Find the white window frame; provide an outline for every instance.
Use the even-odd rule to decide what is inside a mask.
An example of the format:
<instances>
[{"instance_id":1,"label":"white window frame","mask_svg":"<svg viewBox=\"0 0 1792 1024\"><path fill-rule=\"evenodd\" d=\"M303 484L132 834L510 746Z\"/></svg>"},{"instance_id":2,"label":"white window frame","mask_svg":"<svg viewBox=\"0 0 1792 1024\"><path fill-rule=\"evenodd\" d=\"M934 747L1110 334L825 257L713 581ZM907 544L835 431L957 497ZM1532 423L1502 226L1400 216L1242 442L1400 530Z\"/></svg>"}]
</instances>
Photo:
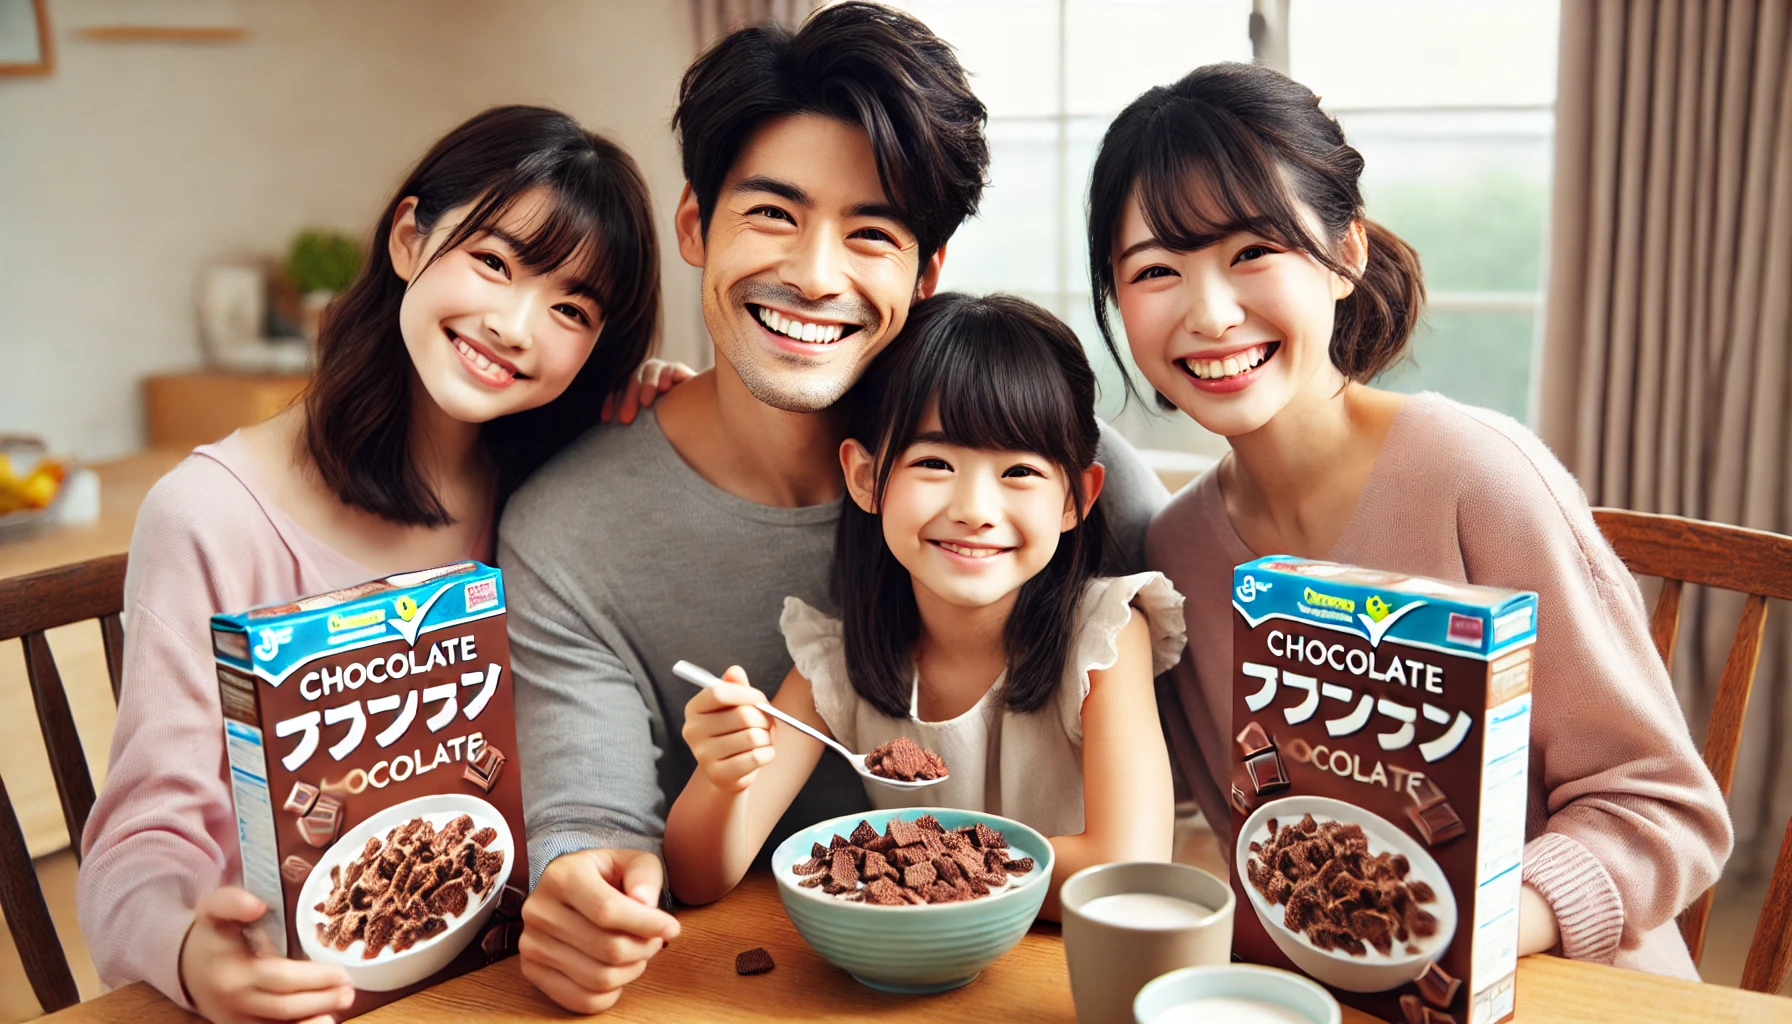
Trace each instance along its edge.
<instances>
[{"instance_id":1,"label":"white window frame","mask_svg":"<svg viewBox=\"0 0 1792 1024\"><path fill-rule=\"evenodd\" d=\"M1542 311L1544 282L1540 282L1538 288L1528 291L1445 290L1427 292L1425 305L1428 311L1478 313L1526 313L1537 319ZM1291 76L1290 17L1292 0L1253 0L1250 30L1254 58L1260 63ZM1327 111L1335 117L1355 114L1448 112L1467 113L1554 113L1554 104L1479 105L1443 107L1416 105L1395 107L1328 107ZM1532 338L1530 386L1525 417L1535 425L1540 363L1540 330L1535 330Z\"/></svg>"}]
</instances>

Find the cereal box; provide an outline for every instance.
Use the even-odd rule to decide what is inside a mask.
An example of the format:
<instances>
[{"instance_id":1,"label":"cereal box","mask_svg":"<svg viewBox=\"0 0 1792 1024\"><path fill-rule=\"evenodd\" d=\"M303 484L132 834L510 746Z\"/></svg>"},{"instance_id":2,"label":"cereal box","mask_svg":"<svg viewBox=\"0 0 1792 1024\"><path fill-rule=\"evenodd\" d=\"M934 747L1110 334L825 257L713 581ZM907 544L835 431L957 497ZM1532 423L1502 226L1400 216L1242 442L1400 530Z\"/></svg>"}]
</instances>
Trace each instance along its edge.
<instances>
[{"instance_id":1,"label":"cereal box","mask_svg":"<svg viewBox=\"0 0 1792 1024\"><path fill-rule=\"evenodd\" d=\"M1302 972L1329 987L1341 1001L1388 1020L1419 1024L1497 1024L1513 1014L1521 856L1527 804L1531 661L1536 633L1536 596L1290 557L1267 557L1235 569L1231 784L1234 890L1239 903L1233 951L1244 960Z\"/></svg>"},{"instance_id":2,"label":"cereal box","mask_svg":"<svg viewBox=\"0 0 1792 1024\"><path fill-rule=\"evenodd\" d=\"M276 954L339 963L358 990L351 1016L509 954L520 936L520 910L529 875L518 772L503 585L500 571L473 561L378 580L286 604L213 617L211 624L246 888L267 903L271 911L251 932L252 941Z\"/></svg>"}]
</instances>

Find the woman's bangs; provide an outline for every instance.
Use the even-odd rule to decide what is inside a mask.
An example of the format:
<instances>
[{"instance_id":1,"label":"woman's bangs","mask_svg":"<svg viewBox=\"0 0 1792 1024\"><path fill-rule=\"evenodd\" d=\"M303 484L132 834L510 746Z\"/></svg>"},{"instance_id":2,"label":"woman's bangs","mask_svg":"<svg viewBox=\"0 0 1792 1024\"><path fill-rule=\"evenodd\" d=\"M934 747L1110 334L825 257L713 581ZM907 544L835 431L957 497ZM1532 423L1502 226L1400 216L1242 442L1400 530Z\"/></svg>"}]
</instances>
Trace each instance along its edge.
<instances>
[{"instance_id":1,"label":"woman's bangs","mask_svg":"<svg viewBox=\"0 0 1792 1024\"><path fill-rule=\"evenodd\" d=\"M1179 101L1157 112L1163 122L1144 134L1134 192L1152 237L1174 252L1195 252L1238 232L1254 233L1286 247L1318 254L1325 252L1302 223L1283 172L1272 156L1243 127L1209 116L1192 101Z\"/></svg>"}]
</instances>

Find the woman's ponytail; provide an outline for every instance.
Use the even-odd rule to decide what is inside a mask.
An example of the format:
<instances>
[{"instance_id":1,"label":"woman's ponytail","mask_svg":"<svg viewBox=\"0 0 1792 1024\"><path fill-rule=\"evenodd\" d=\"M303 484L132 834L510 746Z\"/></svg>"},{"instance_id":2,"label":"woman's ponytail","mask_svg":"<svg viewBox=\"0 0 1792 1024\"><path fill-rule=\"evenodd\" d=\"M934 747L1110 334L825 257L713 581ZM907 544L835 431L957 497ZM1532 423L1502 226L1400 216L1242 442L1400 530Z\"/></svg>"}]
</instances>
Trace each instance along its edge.
<instances>
[{"instance_id":1,"label":"woman's ponytail","mask_svg":"<svg viewBox=\"0 0 1792 1024\"><path fill-rule=\"evenodd\" d=\"M1425 295L1418 253L1405 241L1377 222L1362 218L1368 258L1351 294L1338 302L1330 350L1331 361L1338 370L1353 381L1368 382L1400 359L1419 319Z\"/></svg>"}]
</instances>

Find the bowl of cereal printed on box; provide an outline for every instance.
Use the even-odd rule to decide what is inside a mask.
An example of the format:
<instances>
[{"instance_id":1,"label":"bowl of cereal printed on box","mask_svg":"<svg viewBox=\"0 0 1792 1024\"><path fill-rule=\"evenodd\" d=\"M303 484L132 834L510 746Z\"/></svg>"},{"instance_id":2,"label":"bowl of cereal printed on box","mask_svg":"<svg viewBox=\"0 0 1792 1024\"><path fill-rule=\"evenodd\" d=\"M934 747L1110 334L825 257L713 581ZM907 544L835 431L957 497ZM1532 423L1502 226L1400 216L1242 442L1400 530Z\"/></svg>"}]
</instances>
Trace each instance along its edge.
<instances>
[{"instance_id":1,"label":"bowl of cereal printed on box","mask_svg":"<svg viewBox=\"0 0 1792 1024\"><path fill-rule=\"evenodd\" d=\"M308 875L299 893L296 928L301 948L309 959L341 965L356 989L388 992L424 980L452 962L480 931L493 912L515 862L514 839L502 814L488 802L467 794L442 794L420 797L387 807L354 826L329 848Z\"/></svg>"},{"instance_id":2,"label":"bowl of cereal printed on box","mask_svg":"<svg viewBox=\"0 0 1792 1024\"><path fill-rule=\"evenodd\" d=\"M1382 817L1343 801L1319 796L1292 796L1262 804L1247 819L1238 834L1234 861L1253 909L1277 947L1301 970L1319 981L1348 992L1381 992L1414 980L1448 949L1457 925L1457 903L1442 869L1420 842Z\"/></svg>"},{"instance_id":3,"label":"bowl of cereal printed on box","mask_svg":"<svg viewBox=\"0 0 1792 1024\"><path fill-rule=\"evenodd\" d=\"M786 912L804 939L828 960L871 988L898 993L939 993L969 983L989 964L1018 944L1035 919L1050 887L1054 851L1045 836L1020 822L986 813L944 808L914 807L834 818L793 834L776 848L770 861Z\"/></svg>"}]
</instances>

